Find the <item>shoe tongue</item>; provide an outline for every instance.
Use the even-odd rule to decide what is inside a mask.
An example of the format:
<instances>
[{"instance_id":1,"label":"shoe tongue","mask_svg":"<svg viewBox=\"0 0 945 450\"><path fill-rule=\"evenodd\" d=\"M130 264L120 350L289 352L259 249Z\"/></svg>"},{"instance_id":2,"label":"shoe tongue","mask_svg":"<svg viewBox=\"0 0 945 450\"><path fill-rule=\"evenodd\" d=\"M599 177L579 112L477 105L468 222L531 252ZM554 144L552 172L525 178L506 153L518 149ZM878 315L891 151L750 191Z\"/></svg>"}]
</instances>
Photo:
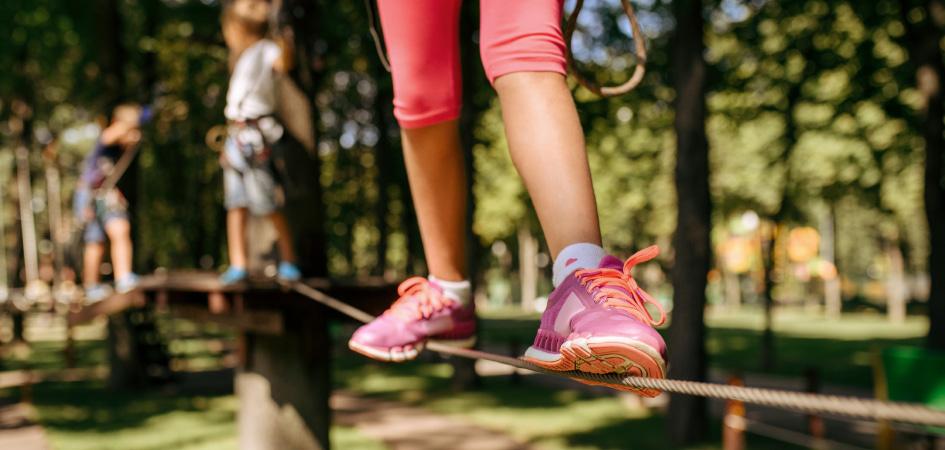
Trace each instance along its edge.
<instances>
[{"instance_id":1,"label":"shoe tongue","mask_svg":"<svg viewBox=\"0 0 945 450\"><path fill-rule=\"evenodd\" d=\"M606 255L600 260L598 267L601 268L606 268L618 270L623 270L623 261L616 257L611 255Z\"/></svg>"}]
</instances>

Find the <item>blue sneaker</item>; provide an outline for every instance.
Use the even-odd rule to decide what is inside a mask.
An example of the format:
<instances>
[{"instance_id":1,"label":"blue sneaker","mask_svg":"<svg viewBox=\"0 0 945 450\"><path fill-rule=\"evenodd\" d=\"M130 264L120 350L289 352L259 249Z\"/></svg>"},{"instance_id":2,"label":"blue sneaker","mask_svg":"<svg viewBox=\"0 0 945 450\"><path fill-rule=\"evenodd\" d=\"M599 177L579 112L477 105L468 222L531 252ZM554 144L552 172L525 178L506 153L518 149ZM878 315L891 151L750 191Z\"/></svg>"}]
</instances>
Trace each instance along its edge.
<instances>
[{"instance_id":1,"label":"blue sneaker","mask_svg":"<svg viewBox=\"0 0 945 450\"><path fill-rule=\"evenodd\" d=\"M239 283L246 280L248 274L245 268L230 266L225 272L220 275L219 280L224 286L228 286Z\"/></svg>"},{"instance_id":2,"label":"blue sneaker","mask_svg":"<svg viewBox=\"0 0 945 450\"><path fill-rule=\"evenodd\" d=\"M135 289L139 284L139 277L134 273L130 273L120 279L116 280L115 285L116 292L120 294L125 294Z\"/></svg>"},{"instance_id":3,"label":"blue sneaker","mask_svg":"<svg viewBox=\"0 0 945 450\"><path fill-rule=\"evenodd\" d=\"M301 273L299 269L295 264L287 262L281 262L278 267L277 278L282 281L291 282L299 281L301 278Z\"/></svg>"},{"instance_id":4,"label":"blue sneaker","mask_svg":"<svg viewBox=\"0 0 945 450\"><path fill-rule=\"evenodd\" d=\"M106 299L113 293L110 287L104 284L97 284L85 288L85 304L90 305Z\"/></svg>"}]
</instances>

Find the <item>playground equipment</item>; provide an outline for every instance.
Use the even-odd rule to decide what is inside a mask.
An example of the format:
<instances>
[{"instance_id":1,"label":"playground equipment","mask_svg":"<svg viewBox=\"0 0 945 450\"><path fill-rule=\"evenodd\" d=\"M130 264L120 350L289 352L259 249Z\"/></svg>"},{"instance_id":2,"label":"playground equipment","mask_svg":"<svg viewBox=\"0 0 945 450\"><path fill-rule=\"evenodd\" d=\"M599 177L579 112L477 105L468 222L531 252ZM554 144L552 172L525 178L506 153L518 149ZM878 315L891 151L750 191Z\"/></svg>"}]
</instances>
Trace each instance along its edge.
<instances>
[{"instance_id":1,"label":"playground equipment","mask_svg":"<svg viewBox=\"0 0 945 450\"><path fill-rule=\"evenodd\" d=\"M331 391L330 378L330 338L328 332L328 321L337 317L332 310L317 302L307 301L298 292L284 288L271 281L256 281L225 287L220 284L216 272L184 272L142 277L140 288L127 294L119 294L69 314L69 325L74 326L100 316L116 317L125 310L146 305L192 321L219 323L238 330L237 351L238 358L235 388L240 400L238 424L241 448L280 448L327 449L331 415L328 402ZM359 307L379 312L385 309L397 287L383 282L372 282L346 285L313 278L306 285L316 286L319 291L357 300ZM135 377L147 372L139 354L126 352L125 356L112 361L110 380L135 384ZM114 342L109 345L136 346L133 342ZM128 333L126 338L134 339L135 333Z\"/></svg>"},{"instance_id":2,"label":"playground equipment","mask_svg":"<svg viewBox=\"0 0 945 450\"><path fill-rule=\"evenodd\" d=\"M150 304L159 310L194 321L222 323L239 330L238 347L239 360L235 386L240 399L239 429L241 445L245 448L327 448L331 413L329 407L330 337L327 330L328 320L341 316L363 322L372 320L374 316L366 311L383 311L394 294L394 286L383 283L344 285L321 279L279 285L271 281L261 281L228 287L220 285L215 274L190 272L145 277L139 290L110 298L71 314L68 321L74 325L102 315L114 315L129 308ZM945 411L920 404L777 390L669 379L654 379L616 374L599 375L580 372L550 372L518 359L475 350L455 348L429 343L426 348L445 355L492 361L514 367L599 385L625 385L728 400L734 404L748 403L791 410L814 416L825 414L834 416L940 427L945 426ZM739 425L751 432L777 434L778 430L764 424L729 418L728 425ZM123 364L137 364L132 359ZM797 435L786 439L801 439Z\"/></svg>"}]
</instances>

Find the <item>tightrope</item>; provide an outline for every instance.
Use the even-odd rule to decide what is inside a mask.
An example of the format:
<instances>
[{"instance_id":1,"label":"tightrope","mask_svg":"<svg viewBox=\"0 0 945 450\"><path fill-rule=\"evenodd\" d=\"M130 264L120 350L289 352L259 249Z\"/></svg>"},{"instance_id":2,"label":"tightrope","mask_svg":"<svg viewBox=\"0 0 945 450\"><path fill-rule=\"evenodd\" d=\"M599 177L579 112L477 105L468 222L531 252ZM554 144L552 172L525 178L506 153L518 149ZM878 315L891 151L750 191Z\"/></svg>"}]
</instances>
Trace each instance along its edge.
<instances>
[{"instance_id":1,"label":"tightrope","mask_svg":"<svg viewBox=\"0 0 945 450\"><path fill-rule=\"evenodd\" d=\"M577 371L560 372L547 370L518 358L498 355L477 350L452 347L429 341L425 347L436 352L465 358L490 361L534 372L611 385L658 390L680 394L727 400L734 400L752 404L793 410L804 413L820 413L853 418L945 427L945 410L933 409L920 404L886 401L856 397L827 395L681 380L626 376L619 374L596 374ZM282 284L302 295L363 323L371 322L376 317L300 282Z\"/></svg>"}]
</instances>

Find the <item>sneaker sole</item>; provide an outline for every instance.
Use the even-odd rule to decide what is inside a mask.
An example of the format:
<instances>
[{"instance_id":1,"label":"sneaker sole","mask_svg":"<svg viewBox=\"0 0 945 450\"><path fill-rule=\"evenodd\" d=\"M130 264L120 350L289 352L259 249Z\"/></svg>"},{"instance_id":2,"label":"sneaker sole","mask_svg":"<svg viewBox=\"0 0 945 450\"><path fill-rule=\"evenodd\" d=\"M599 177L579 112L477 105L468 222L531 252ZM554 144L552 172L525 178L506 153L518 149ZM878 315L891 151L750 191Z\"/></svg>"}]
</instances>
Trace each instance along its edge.
<instances>
[{"instance_id":1,"label":"sneaker sole","mask_svg":"<svg viewBox=\"0 0 945 450\"><path fill-rule=\"evenodd\" d=\"M551 371L577 371L596 374L607 374L611 373L652 378L665 378L665 362L656 349L642 342L626 338L608 337L575 338L564 342L557 354L530 347L523 358L526 361ZM590 385L602 385L618 390L633 392L646 397L654 397L660 394L660 390L639 388L580 379L575 380Z\"/></svg>"},{"instance_id":2,"label":"sneaker sole","mask_svg":"<svg viewBox=\"0 0 945 450\"><path fill-rule=\"evenodd\" d=\"M476 342L476 336L463 339L431 339L402 347L392 347L392 348L368 346L349 340L348 345L349 349L360 354L379 361L390 362L400 362L409 361L415 359L425 347L427 342L434 342L443 345L461 348L472 348Z\"/></svg>"}]
</instances>

